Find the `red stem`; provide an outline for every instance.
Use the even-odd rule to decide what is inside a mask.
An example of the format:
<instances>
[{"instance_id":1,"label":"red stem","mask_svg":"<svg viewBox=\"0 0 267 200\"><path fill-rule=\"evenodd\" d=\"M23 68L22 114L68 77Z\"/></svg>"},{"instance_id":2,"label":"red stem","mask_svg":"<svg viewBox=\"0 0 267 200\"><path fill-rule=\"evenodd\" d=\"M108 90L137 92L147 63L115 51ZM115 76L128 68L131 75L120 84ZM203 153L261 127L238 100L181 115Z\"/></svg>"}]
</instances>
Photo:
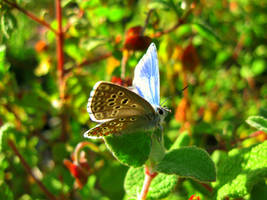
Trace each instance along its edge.
<instances>
[{"instance_id":1,"label":"red stem","mask_svg":"<svg viewBox=\"0 0 267 200\"><path fill-rule=\"evenodd\" d=\"M244 40L245 38L244 34L242 35L241 36L236 46L232 55L232 56L236 61L242 49L244 44Z\"/></svg>"},{"instance_id":2,"label":"red stem","mask_svg":"<svg viewBox=\"0 0 267 200\"><path fill-rule=\"evenodd\" d=\"M61 0L55 0L56 6L56 17L58 25L57 35L57 47L56 45L57 53L57 59L58 65L57 65L58 85L60 98L62 102L63 107L61 115L61 122L62 126L61 131L61 139L62 141L66 141L67 137L67 133L69 132L68 121L68 115L64 112L65 108L64 109L65 91L65 81L66 79L64 77L65 73L64 68L64 55L63 51L64 41L64 34L62 26L62 13Z\"/></svg>"},{"instance_id":3,"label":"red stem","mask_svg":"<svg viewBox=\"0 0 267 200\"><path fill-rule=\"evenodd\" d=\"M58 24L57 43L57 52L58 64L57 68L58 74L59 87L60 93L60 98L63 99L64 99L65 95L64 94L65 83L64 82L64 67L63 69L64 63L64 56L63 52L64 38L64 33L62 27L62 15L61 0L56 0L56 15Z\"/></svg>"},{"instance_id":4,"label":"red stem","mask_svg":"<svg viewBox=\"0 0 267 200\"><path fill-rule=\"evenodd\" d=\"M46 22L46 21L39 18L32 13L22 8L17 4L14 2L10 2L6 0L2 0L6 3L12 7L15 8L23 13L33 20L40 24L41 24L46 27L50 30L55 33L57 33L57 31L50 26L51 25Z\"/></svg>"},{"instance_id":5,"label":"red stem","mask_svg":"<svg viewBox=\"0 0 267 200\"><path fill-rule=\"evenodd\" d=\"M213 190L213 188L208 184L204 183L200 183L202 186L210 192L214 191Z\"/></svg>"},{"instance_id":6,"label":"red stem","mask_svg":"<svg viewBox=\"0 0 267 200\"><path fill-rule=\"evenodd\" d=\"M149 189L151 183L153 179L154 178L158 175L157 174L156 172L150 172L149 168L147 167L145 167L145 179L144 181L142 190L140 196L139 195L138 200L145 200L147 196Z\"/></svg>"},{"instance_id":7,"label":"red stem","mask_svg":"<svg viewBox=\"0 0 267 200\"><path fill-rule=\"evenodd\" d=\"M43 184L33 173L30 166L28 164L23 157L19 152L16 146L12 140L10 138L8 141L8 144L16 155L18 156L20 161L28 174L30 174L30 176L34 179L37 184L47 197L48 199L52 200L56 200L56 198L53 194L48 191L48 190Z\"/></svg>"},{"instance_id":8,"label":"red stem","mask_svg":"<svg viewBox=\"0 0 267 200\"><path fill-rule=\"evenodd\" d=\"M144 183L143 186L140 197L139 199L141 200L145 200L150 186L151 182L153 178L150 176L146 174L145 177Z\"/></svg>"},{"instance_id":9,"label":"red stem","mask_svg":"<svg viewBox=\"0 0 267 200\"><path fill-rule=\"evenodd\" d=\"M80 155L81 150L85 147L89 147L91 151L92 150L93 152L97 152L99 153L100 151L98 147L98 146L93 143L85 141L83 142L78 143L78 144L75 148L73 154L74 155L73 160L75 163L79 163L80 161L79 157Z\"/></svg>"}]
</instances>

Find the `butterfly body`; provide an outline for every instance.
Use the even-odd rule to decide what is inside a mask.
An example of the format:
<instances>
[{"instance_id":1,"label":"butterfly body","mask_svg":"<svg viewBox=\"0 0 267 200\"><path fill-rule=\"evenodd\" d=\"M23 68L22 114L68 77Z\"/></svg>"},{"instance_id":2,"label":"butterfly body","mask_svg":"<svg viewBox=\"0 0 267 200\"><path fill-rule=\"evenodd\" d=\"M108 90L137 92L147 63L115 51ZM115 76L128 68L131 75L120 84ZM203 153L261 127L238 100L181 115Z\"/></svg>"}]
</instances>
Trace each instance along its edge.
<instances>
[{"instance_id":1,"label":"butterfly body","mask_svg":"<svg viewBox=\"0 0 267 200\"><path fill-rule=\"evenodd\" d=\"M156 50L155 45L152 43L144 57L140 61L135 69L135 75L133 83L134 88L137 92L132 91L126 88L109 82L101 81L97 82L90 94L88 102L87 110L89 113L91 120L100 123L99 125L87 131L84 135L85 137L94 138L110 135L117 135L134 132L142 130L149 130L161 127L161 124L167 114L166 110L159 105L159 75L157 63Z\"/></svg>"}]
</instances>

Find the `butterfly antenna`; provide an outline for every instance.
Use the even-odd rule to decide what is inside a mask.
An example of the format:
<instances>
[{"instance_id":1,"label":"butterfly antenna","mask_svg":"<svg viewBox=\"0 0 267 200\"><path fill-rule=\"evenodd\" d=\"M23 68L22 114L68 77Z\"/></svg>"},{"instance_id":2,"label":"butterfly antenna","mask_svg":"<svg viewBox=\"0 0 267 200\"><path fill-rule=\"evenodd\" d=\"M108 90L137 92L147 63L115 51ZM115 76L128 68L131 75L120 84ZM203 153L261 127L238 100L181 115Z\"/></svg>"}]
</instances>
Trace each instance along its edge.
<instances>
[{"instance_id":1,"label":"butterfly antenna","mask_svg":"<svg viewBox=\"0 0 267 200\"><path fill-rule=\"evenodd\" d=\"M163 106L167 101L168 99L169 101L169 97L167 97L160 105L162 108Z\"/></svg>"},{"instance_id":2,"label":"butterfly antenna","mask_svg":"<svg viewBox=\"0 0 267 200\"><path fill-rule=\"evenodd\" d=\"M181 92L182 92L189 87L188 86L188 85L184 87Z\"/></svg>"},{"instance_id":3,"label":"butterfly antenna","mask_svg":"<svg viewBox=\"0 0 267 200\"><path fill-rule=\"evenodd\" d=\"M167 97L160 105L162 108L167 101L168 99L169 101L170 97ZM184 87L181 91L182 92L189 87L188 85Z\"/></svg>"}]
</instances>

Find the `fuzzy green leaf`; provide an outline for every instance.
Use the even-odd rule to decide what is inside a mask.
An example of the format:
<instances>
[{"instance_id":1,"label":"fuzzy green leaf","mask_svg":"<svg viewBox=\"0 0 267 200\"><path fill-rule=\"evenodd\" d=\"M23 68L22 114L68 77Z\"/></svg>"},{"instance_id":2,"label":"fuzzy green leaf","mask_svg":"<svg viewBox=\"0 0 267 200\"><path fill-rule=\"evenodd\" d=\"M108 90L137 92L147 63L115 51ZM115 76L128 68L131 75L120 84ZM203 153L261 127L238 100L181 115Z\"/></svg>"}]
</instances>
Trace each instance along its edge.
<instances>
[{"instance_id":1,"label":"fuzzy green leaf","mask_svg":"<svg viewBox=\"0 0 267 200\"><path fill-rule=\"evenodd\" d=\"M138 167L143 165L146 161L148 159L151 147L151 139L149 134L147 133L141 132L137 132L139 133L123 134L119 136L107 137L104 139L107 146L113 154L115 157L117 159L122 163L129 166Z\"/></svg>"},{"instance_id":2,"label":"fuzzy green leaf","mask_svg":"<svg viewBox=\"0 0 267 200\"><path fill-rule=\"evenodd\" d=\"M175 174L184 177L192 178L202 182L215 181L216 177L215 167L213 162L207 152L202 149L195 147L183 147L181 148L172 150L167 153L163 159L157 166L157 170L160 172L168 174Z\"/></svg>"},{"instance_id":3,"label":"fuzzy green leaf","mask_svg":"<svg viewBox=\"0 0 267 200\"><path fill-rule=\"evenodd\" d=\"M158 199L164 198L164 197L168 196L176 184L177 182L177 176L175 175L168 175L160 173L152 180L147 197L147 200ZM145 172L143 167L139 168L130 168L127 173L124 184L124 188L125 188L127 194L130 198L137 197L137 195L141 193L145 175Z\"/></svg>"},{"instance_id":4,"label":"fuzzy green leaf","mask_svg":"<svg viewBox=\"0 0 267 200\"><path fill-rule=\"evenodd\" d=\"M261 116L250 116L246 121L249 125L259 130L267 132L267 119Z\"/></svg>"},{"instance_id":5,"label":"fuzzy green leaf","mask_svg":"<svg viewBox=\"0 0 267 200\"><path fill-rule=\"evenodd\" d=\"M217 200L221 200L225 197L234 198L241 198L245 197L248 198L255 184L267 177L267 141L262 143L248 148L240 149L235 149L231 150L228 154L221 154L217 166L217 181L213 185L215 188L216 193L215 193Z\"/></svg>"},{"instance_id":6,"label":"fuzzy green leaf","mask_svg":"<svg viewBox=\"0 0 267 200\"><path fill-rule=\"evenodd\" d=\"M267 183L263 180L259 182L254 186L253 187L252 192L251 190L250 200L256 200L263 199L267 199Z\"/></svg>"}]
</instances>

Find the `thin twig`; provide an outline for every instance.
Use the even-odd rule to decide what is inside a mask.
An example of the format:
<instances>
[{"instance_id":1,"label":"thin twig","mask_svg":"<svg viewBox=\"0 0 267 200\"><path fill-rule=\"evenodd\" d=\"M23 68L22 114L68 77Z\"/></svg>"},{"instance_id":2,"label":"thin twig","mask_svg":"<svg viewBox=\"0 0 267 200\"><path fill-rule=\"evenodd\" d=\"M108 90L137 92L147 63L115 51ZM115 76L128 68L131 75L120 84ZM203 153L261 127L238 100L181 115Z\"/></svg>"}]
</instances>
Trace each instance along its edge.
<instances>
[{"instance_id":1,"label":"thin twig","mask_svg":"<svg viewBox=\"0 0 267 200\"><path fill-rule=\"evenodd\" d=\"M186 19L191 12L193 10L191 9L192 8L188 9L180 19L178 19L177 23L172 27L168 29L158 32L155 33L150 37L155 38L160 37L165 34L169 33L175 30L183 24L184 24Z\"/></svg>"},{"instance_id":2,"label":"thin twig","mask_svg":"<svg viewBox=\"0 0 267 200\"><path fill-rule=\"evenodd\" d=\"M102 55L101 55L98 57L91 59L85 60L79 64L78 65L77 67L81 67L85 65L89 65L100 61L105 59L111 56L112 56L112 52L107 52L109 53L106 53Z\"/></svg>"},{"instance_id":3,"label":"thin twig","mask_svg":"<svg viewBox=\"0 0 267 200\"><path fill-rule=\"evenodd\" d=\"M209 184L205 183L200 183L205 189L212 193L213 189Z\"/></svg>"},{"instance_id":4,"label":"thin twig","mask_svg":"<svg viewBox=\"0 0 267 200\"><path fill-rule=\"evenodd\" d=\"M33 173L30 166L28 164L23 157L19 152L16 146L12 140L10 138L8 141L8 144L13 151L19 158L20 161L27 172L35 181L37 184L47 197L48 199L52 200L56 200L56 198L53 194L48 191L48 190L43 184Z\"/></svg>"},{"instance_id":5,"label":"thin twig","mask_svg":"<svg viewBox=\"0 0 267 200\"><path fill-rule=\"evenodd\" d=\"M129 58L129 51L127 50L123 50L123 55L121 63L121 79L124 80L125 80L126 72L126 64Z\"/></svg>"},{"instance_id":6,"label":"thin twig","mask_svg":"<svg viewBox=\"0 0 267 200\"><path fill-rule=\"evenodd\" d=\"M169 33L175 30L181 25L185 22L182 20L178 20L178 22L172 27L166 30L160 31L161 32L157 32L151 36L153 37L151 38L155 38L160 37L165 34Z\"/></svg>"},{"instance_id":7,"label":"thin twig","mask_svg":"<svg viewBox=\"0 0 267 200\"><path fill-rule=\"evenodd\" d=\"M108 58L108 57L112 56L112 53L111 52L101 55L98 57L91 59L85 60L76 66L78 70L75 72L79 73L82 67L84 67L86 65L90 65L92 64ZM74 67L72 67L66 70L64 70L64 80L66 83L68 79L74 75Z\"/></svg>"},{"instance_id":8,"label":"thin twig","mask_svg":"<svg viewBox=\"0 0 267 200\"><path fill-rule=\"evenodd\" d=\"M240 37L238 42L236 46L235 47L234 51L232 55L232 57L234 60L238 60L237 59L243 47L244 43L245 35L243 34L242 33L241 37Z\"/></svg>"},{"instance_id":9,"label":"thin twig","mask_svg":"<svg viewBox=\"0 0 267 200\"><path fill-rule=\"evenodd\" d=\"M146 18L145 23L142 30L141 35L143 35L147 26L149 22L149 19L151 15L154 10L155 9L150 9L152 10L149 10Z\"/></svg>"},{"instance_id":10,"label":"thin twig","mask_svg":"<svg viewBox=\"0 0 267 200\"><path fill-rule=\"evenodd\" d=\"M20 11L33 20L42 25L46 27L53 32L57 34L57 31L51 27L49 23L46 22L46 21L39 18L32 13L19 6L17 3L8 1L9 0L2 0L6 3L12 7L15 8Z\"/></svg>"}]
</instances>

